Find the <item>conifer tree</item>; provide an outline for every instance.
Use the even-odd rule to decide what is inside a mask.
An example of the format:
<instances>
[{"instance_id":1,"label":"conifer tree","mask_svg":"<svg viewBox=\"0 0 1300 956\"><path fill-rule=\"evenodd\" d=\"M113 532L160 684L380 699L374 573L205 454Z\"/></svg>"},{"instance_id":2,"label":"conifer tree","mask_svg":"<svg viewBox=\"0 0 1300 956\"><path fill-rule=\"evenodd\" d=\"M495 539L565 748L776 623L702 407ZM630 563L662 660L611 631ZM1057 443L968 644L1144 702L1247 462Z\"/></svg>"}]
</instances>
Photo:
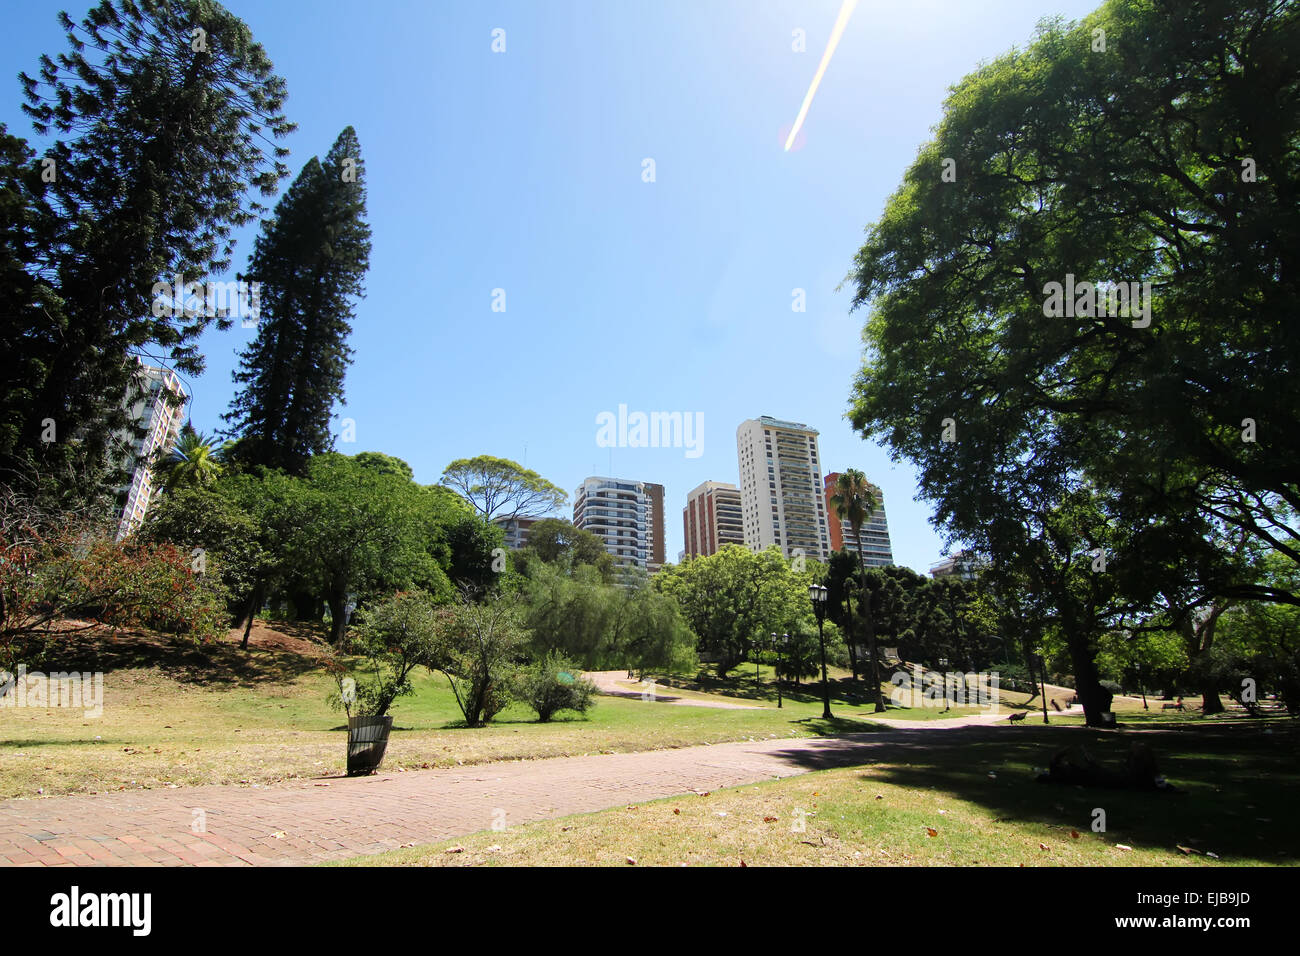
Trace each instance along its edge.
<instances>
[{"instance_id":1,"label":"conifer tree","mask_svg":"<svg viewBox=\"0 0 1300 956\"><path fill-rule=\"evenodd\" d=\"M225 418L238 442L234 455L240 460L301 473L310 456L332 449L329 424L333 406L343 398L344 377L353 353L347 343L356 299L362 295L370 248L370 230L365 221L364 169L356 133L350 126L342 132L321 163L315 156L306 164L256 241L246 278L261 284L259 331L244 353L233 379L242 386Z\"/></svg>"},{"instance_id":2,"label":"conifer tree","mask_svg":"<svg viewBox=\"0 0 1300 956\"><path fill-rule=\"evenodd\" d=\"M185 373L199 373L204 365L194 341L218 316L155 309L156 284L182 274L187 282L202 282L226 269L232 249L231 229L253 219L262 207L248 196L253 187L269 197L287 171L280 161L287 151L269 143L293 130L280 111L286 87L244 23L210 0L101 0L79 24L60 13L70 49L56 57L42 56L37 76L19 75L35 133L55 139L39 158L16 137L0 136L0 190L5 222L4 282L0 284L0 339L7 367L0 383L0 483L27 485L66 496L89 498L113 481L108 454L114 435L126 425L123 400L133 380L132 354L151 355Z\"/></svg>"}]
</instances>

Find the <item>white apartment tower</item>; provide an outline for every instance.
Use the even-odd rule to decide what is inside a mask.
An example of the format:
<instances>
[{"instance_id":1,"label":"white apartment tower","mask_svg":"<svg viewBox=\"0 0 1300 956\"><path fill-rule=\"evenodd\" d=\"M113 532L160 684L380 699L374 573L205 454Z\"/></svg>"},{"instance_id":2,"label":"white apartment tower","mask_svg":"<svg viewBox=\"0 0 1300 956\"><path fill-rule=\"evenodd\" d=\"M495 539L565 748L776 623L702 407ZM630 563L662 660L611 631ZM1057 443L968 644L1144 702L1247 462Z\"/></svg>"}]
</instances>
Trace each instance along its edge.
<instances>
[{"instance_id":1,"label":"white apartment tower","mask_svg":"<svg viewBox=\"0 0 1300 956\"><path fill-rule=\"evenodd\" d=\"M118 489L118 498L123 504L118 531L118 538L124 537L140 526L155 492L152 463L171 453L181 429L187 397L179 379L173 371L140 364L137 370L135 390L124 399L134 429L117 434L115 443L122 452L122 464L133 471L130 484ZM141 429L145 432L142 439L137 438L135 432Z\"/></svg>"},{"instance_id":2,"label":"white apartment tower","mask_svg":"<svg viewBox=\"0 0 1300 956\"><path fill-rule=\"evenodd\" d=\"M746 546L758 552L775 544L787 558L801 556L824 561L830 558L830 542L827 515L820 470L817 430L802 424L764 416L743 422L737 429L737 440L744 539Z\"/></svg>"},{"instance_id":3,"label":"white apartment tower","mask_svg":"<svg viewBox=\"0 0 1300 956\"><path fill-rule=\"evenodd\" d=\"M634 566L653 572L658 571L664 562L663 486L659 484L606 477L592 477L585 480L575 493L573 524L601 538L616 564L627 567Z\"/></svg>"}]
</instances>

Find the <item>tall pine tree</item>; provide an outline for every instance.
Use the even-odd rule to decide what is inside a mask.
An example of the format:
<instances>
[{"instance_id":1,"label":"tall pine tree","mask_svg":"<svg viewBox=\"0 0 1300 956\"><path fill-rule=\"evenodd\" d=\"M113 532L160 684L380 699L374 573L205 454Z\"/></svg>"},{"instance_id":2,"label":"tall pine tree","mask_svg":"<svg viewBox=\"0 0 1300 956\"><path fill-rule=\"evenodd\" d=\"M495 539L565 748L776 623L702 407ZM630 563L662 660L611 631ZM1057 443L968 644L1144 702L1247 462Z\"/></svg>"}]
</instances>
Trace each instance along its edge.
<instances>
[{"instance_id":1,"label":"tall pine tree","mask_svg":"<svg viewBox=\"0 0 1300 956\"><path fill-rule=\"evenodd\" d=\"M364 167L355 130L345 128L322 162L314 157L307 163L257 238L246 278L262 284L258 335L243 352L234 380L242 386L225 418L236 441L235 455L240 461L301 473L310 457L333 447L328 423L335 403L342 400L345 373L352 356L347 340L369 262L370 230L365 221Z\"/></svg>"},{"instance_id":2,"label":"tall pine tree","mask_svg":"<svg viewBox=\"0 0 1300 956\"><path fill-rule=\"evenodd\" d=\"M194 341L218 317L155 312L155 283L182 273L188 283L225 271L232 250L231 229L255 218L263 207L248 198L251 187L271 196L287 170L280 161L287 151L267 144L293 130L280 111L286 88L244 23L210 0L103 0L78 24L60 13L69 49L56 57L42 56L37 76L19 75L35 133L54 139L42 157L33 155L22 140L0 134L0 193L5 251L0 257L0 342L6 360L0 383L0 482L84 501L114 483L109 453L115 434L127 424L122 400L133 380L132 354L146 353L172 362L179 371L198 374L204 365Z\"/></svg>"}]
</instances>

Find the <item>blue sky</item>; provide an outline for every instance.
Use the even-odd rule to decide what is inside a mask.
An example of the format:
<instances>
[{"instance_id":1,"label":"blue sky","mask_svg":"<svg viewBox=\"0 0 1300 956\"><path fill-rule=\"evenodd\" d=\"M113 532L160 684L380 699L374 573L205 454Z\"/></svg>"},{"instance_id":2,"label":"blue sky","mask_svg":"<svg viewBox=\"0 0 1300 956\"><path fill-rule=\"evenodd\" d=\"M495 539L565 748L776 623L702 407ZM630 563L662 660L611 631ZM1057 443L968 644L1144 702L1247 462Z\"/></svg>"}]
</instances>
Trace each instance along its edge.
<instances>
[{"instance_id":1,"label":"blue sky","mask_svg":"<svg viewBox=\"0 0 1300 956\"><path fill-rule=\"evenodd\" d=\"M337 446L346 453L375 449L406 459L422 482L435 482L452 459L488 454L517 459L570 491L592 473L665 484L668 558L682 547L681 511L688 491L704 480L738 481L735 427L764 413L818 427L824 468L859 467L884 490L896 561L923 571L944 551L909 467L855 434L843 417L860 357L861 313L849 314L850 289L836 292L864 235L939 118L946 90L981 62L1028 41L1042 16L1082 17L1100 0L861 0L822 82L794 151L782 148L840 8L840 0L653 0L374 3L230 0L287 81L292 175L350 124L357 129L366 163L373 246L366 298L358 305L345 407L338 413L355 421L356 443ZM688 459L684 449L598 448L596 417L624 403L631 411L677 411L703 416L702 454ZM90 0L10 5L0 55L13 75L65 47L54 15L61 6L79 20ZM207 373L190 381L194 427L214 431L233 393L235 354L255 333L237 326L204 337ZM31 136L16 80L0 102L0 120L18 135ZM234 261L241 267L251 247L252 229L243 233ZM806 290L806 312L792 311L793 289ZM492 311L493 289L505 289L506 312ZM505 53L490 49L495 28L505 30ZM806 31L806 53L792 50L795 30ZM646 158L654 159L655 182L642 181Z\"/></svg>"}]
</instances>

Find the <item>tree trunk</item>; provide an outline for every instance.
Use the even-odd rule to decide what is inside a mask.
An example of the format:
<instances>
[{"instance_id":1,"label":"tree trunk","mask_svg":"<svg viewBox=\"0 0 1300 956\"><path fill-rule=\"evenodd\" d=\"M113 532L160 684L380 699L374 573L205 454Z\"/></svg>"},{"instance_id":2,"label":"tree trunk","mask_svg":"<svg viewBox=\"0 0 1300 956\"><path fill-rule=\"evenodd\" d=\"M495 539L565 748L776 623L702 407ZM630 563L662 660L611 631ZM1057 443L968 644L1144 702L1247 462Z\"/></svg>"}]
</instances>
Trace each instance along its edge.
<instances>
[{"instance_id":1,"label":"tree trunk","mask_svg":"<svg viewBox=\"0 0 1300 956\"><path fill-rule=\"evenodd\" d=\"M852 678L855 682L859 680L859 667L856 650L857 646L857 637L854 626L849 626L845 631L852 674ZM849 621L850 625L854 624L852 612L852 603L851 598L848 603ZM859 617L861 617L861 607L859 607Z\"/></svg>"},{"instance_id":2,"label":"tree trunk","mask_svg":"<svg viewBox=\"0 0 1300 956\"><path fill-rule=\"evenodd\" d=\"M324 604L314 592L296 589L291 591L289 597L295 620L320 623L323 619Z\"/></svg>"},{"instance_id":3,"label":"tree trunk","mask_svg":"<svg viewBox=\"0 0 1300 956\"><path fill-rule=\"evenodd\" d=\"M1095 660L1095 653L1088 634L1082 634L1066 629L1066 636L1075 676L1076 692L1084 709L1086 725L1095 727L1106 726L1102 714L1110 711L1113 695L1101 686Z\"/></svg>"},{"instance_id":4,"label":"tree trunk","mask_svg":"<svg viewBox=\"0 0 1300 956\"><path fill-rule=\"evenodd\" d=\"M241 646L242 651L248 649L250 632L254 622L256 612L261 606L264 599L265 585L261 580L255 586L247 610L247 618Z\"/></svg>"},{"instance_id":5,"label":"tree trunk","mask_svg":"<svg viewBox=\"0 0 1300 956\"><path fill-rule=\"evenodd\" d=\"M346 594L331 594L328 601L331 617L331 629L330 640L336 649L342 650L347 627L346 614L346 607L347 599Z\"/></svg>"}]
</instances>

